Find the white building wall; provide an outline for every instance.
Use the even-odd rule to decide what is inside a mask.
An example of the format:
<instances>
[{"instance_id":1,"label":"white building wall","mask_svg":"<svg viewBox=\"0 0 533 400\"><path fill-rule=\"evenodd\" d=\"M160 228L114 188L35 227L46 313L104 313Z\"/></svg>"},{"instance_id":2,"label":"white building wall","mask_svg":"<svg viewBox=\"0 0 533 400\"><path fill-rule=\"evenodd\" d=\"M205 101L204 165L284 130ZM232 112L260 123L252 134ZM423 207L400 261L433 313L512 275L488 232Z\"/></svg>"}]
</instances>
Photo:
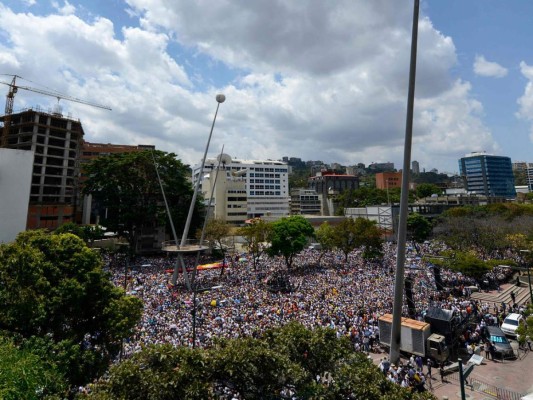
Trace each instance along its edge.
<instances>
[{"instance_id":1,"label":"white building wall","mask_svg":"<svg viewBox=\"0 0 533 400\"><path fill-rule=\"evenodd\" d=\"M17 234L26 230L31 183L34 157L34 152L26 150L17 150L4 148L0 148L0 205L0 219L1 223L0 236L0 243L6 243L11 242L16 238Z\"/></svg>"},{"instance_id":2,"label":"white building wall","mask_svg":"<svg viewBox=\"0 0 533 400\"><path fill-rule=\"evenodd\" d=\"M287 163L275 160L255 160L233 159L228 154L223 154L215 158L211 158L206 160L203 173L200 173L200 163L193 167L192 181L194 185L198 179L202 179L219 165L218 159L223 160L219 174L224 171L228 176L238 171L246 170L242 177L245 181L249 218L266 215L273 216L288 216L290 212L289 199L290 201L288 179L289 167Z\"/></svg>"}]
</instances>

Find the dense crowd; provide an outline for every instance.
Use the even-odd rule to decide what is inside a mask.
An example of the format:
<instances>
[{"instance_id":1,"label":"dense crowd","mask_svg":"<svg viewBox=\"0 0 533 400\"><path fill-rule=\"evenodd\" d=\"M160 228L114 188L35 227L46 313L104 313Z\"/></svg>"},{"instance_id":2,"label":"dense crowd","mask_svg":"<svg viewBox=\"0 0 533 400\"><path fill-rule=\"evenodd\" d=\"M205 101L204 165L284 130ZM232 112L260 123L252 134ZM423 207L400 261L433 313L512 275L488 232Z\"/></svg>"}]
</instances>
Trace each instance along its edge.
<instances>
[{"instance_id":1,"label":"dense crowd","mask_svg":"<svg viewBox=\"0 0 533 400\"><path fill-rule=\"evenodd\" d=\"M224 270L198 271L194 284L198 290L194 293L187 289L181 272L176 285L171 284L172 272L177 261L175 257L137 258L128 268L108 258L108 265L116 285L126 287L127 292L143 299L144 313L134 335L126 341L123 356L141 350L146 344L171 343L177 346L193 346L193 309L196 308L195 329L196 347L210 346L217 337L233 338L259 335L266 329L284 324L288 321L297 321L309 328L329 327L335 330L338 336L345 335L350 338L356 350L370 352L376 344L379 333L377 321L382 314L392 312L396 257L395 244L384 243L384 257L378 261L364 260L360 251L351 252L347 259L339 252L322 253L313 249L304 250L295 259L289 273L282 259L264 257L255 267L245 254L228 255ZM441 278L447 285L456 288L453 292L436 290L435 277L427 256L438 254L445 248L440 243L428 242L407 249L405 274L412 279L413 297L416 313L415 318L422 319L429 305L451 310L461 315L474 312L484 316L500 306L469 301L469 289L477 283L459 273L441 269ZM386 370L389 378L400 384L418 385L426 377L413 365L402 373L394 372L394 368ZM277 272L282 272L290 284L291 291L272 291L266 280ZM477 334L474 330L464 342L464 346L470 346ZM185 261L189 267L196 263L196 256L192 256ZM407 302L402 313L408 315ZM201 258L200 263L208 261Z\"/></svg>"}]
</instances>

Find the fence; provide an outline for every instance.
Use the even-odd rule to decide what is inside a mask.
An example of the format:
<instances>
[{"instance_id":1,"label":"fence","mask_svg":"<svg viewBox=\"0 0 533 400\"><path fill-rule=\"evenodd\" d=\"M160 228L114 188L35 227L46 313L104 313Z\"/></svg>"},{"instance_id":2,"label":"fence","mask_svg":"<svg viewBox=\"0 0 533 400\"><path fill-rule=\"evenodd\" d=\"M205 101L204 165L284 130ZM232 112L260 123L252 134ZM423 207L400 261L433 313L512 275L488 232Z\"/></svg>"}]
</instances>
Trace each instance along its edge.
<instances>
[{"instance_id":1,"label":"fence","mask_svg":"<svg viewBox=\"0 0 533 400\"><path fill-rule=\"evenodd\" d=\"M520 393L519 393L492 385L473 377L468 377L467 381L469 386L474 390L481 393L494 397L495 399L506 400L519 400L525 395ZM452 379L459 382L459 372L455 372L447 375L447 379Z\"/></svg>"}]
</instances>

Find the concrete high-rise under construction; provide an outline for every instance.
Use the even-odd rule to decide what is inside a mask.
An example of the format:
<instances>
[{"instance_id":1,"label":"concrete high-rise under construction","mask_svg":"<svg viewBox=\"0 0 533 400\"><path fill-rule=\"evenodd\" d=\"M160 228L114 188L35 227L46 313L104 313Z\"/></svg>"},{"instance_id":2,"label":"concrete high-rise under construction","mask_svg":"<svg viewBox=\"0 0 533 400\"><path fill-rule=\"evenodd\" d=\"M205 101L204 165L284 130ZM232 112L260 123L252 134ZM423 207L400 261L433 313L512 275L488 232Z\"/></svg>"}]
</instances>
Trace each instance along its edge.
<instances>
[{"instance_id":1,"label":"concrete high-rise under construction","mask_svg":"<svg viewBox=\"0 0 533 400\"><path fill-rule=\"evenodd\" d=\"M67 222L74 221L79 171L79 153L81 148L84 132L80 121L64 117L60 112L46 112L36 109L29 109L14 114L10 114L9 129L3 133L3 147L13 149L33 151L35 155L34 159L27 224L27 229L47 228L54 229ZM5 114L0 120L5 123Z\"/></svg>"}]
</instances>

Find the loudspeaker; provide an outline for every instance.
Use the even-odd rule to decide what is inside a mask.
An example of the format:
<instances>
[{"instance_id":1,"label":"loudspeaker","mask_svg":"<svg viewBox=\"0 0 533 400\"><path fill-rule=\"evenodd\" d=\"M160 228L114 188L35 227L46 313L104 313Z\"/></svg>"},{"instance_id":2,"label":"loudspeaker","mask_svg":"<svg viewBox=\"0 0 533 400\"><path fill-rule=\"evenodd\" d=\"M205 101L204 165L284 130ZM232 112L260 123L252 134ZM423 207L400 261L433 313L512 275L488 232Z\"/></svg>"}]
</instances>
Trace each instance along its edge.
<instances>
[{"instance_id":1,"label":"loudspeaker","mask_svg":"<svg viewBox=\"0 0 533 400\"><path fill-rule=\"evenodd\" d=\"M444 286L442 280L440 272L440 268L436 266L433 266L433 269L436 287L437 291L441 291L444 290Z\"/></svg>"}]
</instances>

